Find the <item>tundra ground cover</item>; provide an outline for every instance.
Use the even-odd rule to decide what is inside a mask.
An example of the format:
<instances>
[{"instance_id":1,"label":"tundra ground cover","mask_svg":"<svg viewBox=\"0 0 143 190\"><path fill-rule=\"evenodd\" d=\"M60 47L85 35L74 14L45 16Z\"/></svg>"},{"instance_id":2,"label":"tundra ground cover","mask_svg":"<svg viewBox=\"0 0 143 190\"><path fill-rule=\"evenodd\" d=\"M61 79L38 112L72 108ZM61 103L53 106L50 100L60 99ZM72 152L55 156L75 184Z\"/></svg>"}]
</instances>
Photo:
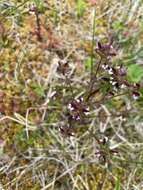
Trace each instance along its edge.
<instances>
[{"instance_id":1,"label":"tundra ground cover","mask_svg":"<svg viewBox=\"0 0 143 190\"><path fill-rule=\"evenodd\" d=\"M81 0L75 1L27 1L7 1L1 0L0 5L0 108L0 179L1 189L44 189L64 190L119 189L143 189L142 177L143 143L142 138L143 134L142 107L142 91L143 25L142 20L143 4L142 0L130 1L121 1L111 0L94 2Z\"/></svg>"}]
</instances>

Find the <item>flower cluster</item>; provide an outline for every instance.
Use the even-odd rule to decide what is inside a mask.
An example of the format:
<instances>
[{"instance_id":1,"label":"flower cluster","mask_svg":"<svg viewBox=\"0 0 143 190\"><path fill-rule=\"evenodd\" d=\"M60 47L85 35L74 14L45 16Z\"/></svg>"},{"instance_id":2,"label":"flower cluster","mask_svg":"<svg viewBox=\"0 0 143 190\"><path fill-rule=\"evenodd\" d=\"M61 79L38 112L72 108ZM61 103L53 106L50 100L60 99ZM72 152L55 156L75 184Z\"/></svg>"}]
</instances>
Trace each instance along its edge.
<instances>
[{"instance_id":1,"label":"flower cluster","mask_svg":"<svg viewBox=\"0 0 143 190\"><path fill-rule=\"evenodd\" d=\"M71 101L68 105L68 108L73 120L76 120L77 121L82 119L82 117L89 114L89 109L86 105L83 98L81 97L76 99L75 99Z\"/></svg>"},{"instance_id":2,"label":"flower cluster","mask_svg":"<svg viewBox=\"0 0 143 190\"><path fill-rule=\"evenodd\" d=\"M96 52L100 57L98 64L94 66L96 66L96 70L92 72L93 77L89 76L91 80L89 80L91 87L84 89L85 93L82 97L75 98L75 93L77 89L75 90L73 86L74 80L71 80L73 75L69 74L71 71L71 66L67 60L60 60L58 63L57 72L62 75L64 81L65 79L64 88L66 84L67 86L66 91L64 91L66 95L70 96L70 101L64 100L62 101L66 103L66 115L64 112L64 121L66 122L64 126L60 128L61 133L67 136L73 136L73 129L75 129L76 124L82 124L89 123L93 115L91 115L91 111L102 104L107 100L123 94L128 94L132 96L135 101L140 97L140 84L134 84L130 83L127 79L127 69L123 65L117 66L113 65L110 58L116 55L116 52L113 47L111 42L107 44L102 45L99 41L97 49L96 47ZM107 139L103 139L103 144L106 144L105 141ZM95 102L96 95L98 96L97 100ZM88 116L90 112L90 117ZM85 120L88 118L88 121Z\"/></svg>"},{"instance_id":3,"label":"flower cluster","mask_svg":"<svg viewBox=\"0 0 143 190\"><path fill-rule=\"evenodd\" d=\"M115 94L118 95L119 90L124 90L122 94L129 94L135 100L137 100L140 96L140 91L141 87L139 83L130 83L127 79L127 69L122 65L118 66L114 66L112 63L110 58L113 56L116 56L116 52L112 45L114 41L110 41L110 42L106 44L101 44L99 41L95 52L100 56L100 60L97 66L96 73L95 71L96 75L98 70L99 71L98 74L102 75L100 76L98 81L101 81L98 88L92 89L92 92L90 92L88 97L90 97L96 94L96 92L99 92L102 87L102 81L106 82L109 84L107 85L105 84L107 88L107 95L109 92L109 94L114 96ZM94 81L93 82L92 86L95 86ZM103 69L98 69L101 67Z\"/></svg>"},{"instance_id":4,"label":"flower cluster","mask_svg":"<svg viewBox=\"0 0 143 190\"><path fill-rule=\"evenodd\" d=\"M111 41L110 43L106 44L104 44L104 45L99 42L98 42L97 46L96 51L99 55L105 58L109 59L113 56L116 56L116 52L112 45L113 42Z\"/></svg>"},{"instance_id":5,"label":"flower cluster","mask_svg":"<svg viewBox=\"0 0 143 190\"><path fill-rule=\"evenodd\" d=\"M115 67L111 66L108 65L110 64L105 63L103 64L101 65L103 66L101 66L103 70L107 72L108 76L101 77L101 79L105 81L110 83L113 88L114 92L115 91L122 89L126 89L130 90L131 94L133 98L133 99L137 100L140 96L139 89L140 89L140 85L138 83L132 84L131 84L126 80L127 72L126 68L123 65Z\"/></svg>"}]
</instances>

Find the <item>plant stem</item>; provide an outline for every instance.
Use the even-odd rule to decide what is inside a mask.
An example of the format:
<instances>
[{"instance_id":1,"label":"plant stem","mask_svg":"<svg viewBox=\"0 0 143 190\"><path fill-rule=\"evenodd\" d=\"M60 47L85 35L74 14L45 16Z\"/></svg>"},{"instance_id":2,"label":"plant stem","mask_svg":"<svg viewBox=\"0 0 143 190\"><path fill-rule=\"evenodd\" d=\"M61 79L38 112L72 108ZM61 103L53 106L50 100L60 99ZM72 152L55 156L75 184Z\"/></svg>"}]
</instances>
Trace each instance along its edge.
<instances>
[{"instance_id":1,"label":"plant stem","mask_svg":"<svg viewBox=\"0 0 143 190\"><path fill-rule=\"evenodd\" d=\"M39 13L37 9L36 9L35 13L36 19L37 31L36 35L37 33L37 37L40 42L42 40L41 31L41 27L40 22Z\"/></svg>"},{"instance_id":2,"label":"plant stem","mask_svg":"<svg viewBox=\"0 0 143 190\"><path fill-rule=\"evenodd\" d=\"M94 48L95 34L95 22L96 10L94 7L94 11L93 24L92 37L92 41L91 48L92 46L91 53L91 62L90 77L90 89L89 87L90 91L89 89L89 95L92 91L93 85L93 72L94 74L93 69L94 55Z\"/></svg>"},{"instance_id":3,"label":"plant stem","mask_svg":"<svg viewBox=\"0 0 143 190\"><path fill-rule=\"evenodd\" d=\"M96 10L94 7L94 14L93 21L93 25L92 38L92 44L91 57L91 74L90 72L91 76L91 80L92 82L93 74L93 68L94 54L94 48L95 34L95 18L96 14Z\"/></svg>"},{"instance_id":4,"label":"plant stem","mask_svg":"<svg viewBox=\"0 0 143 190\"><path fill-rule=\"evenodd\" d=\"M102 58L101 57L98 63L97 68L95 74L95 79L96 79L98 71L99 71L100 66L102 62Z\"/></svg>"},{"instance_id":5,"label":"plant stem","mask_svg":"<svg viewBox=\"0 0 143 190\"><path fill-rule=\"evenodd\" d=\"M67 85L69 86L71 93L72 98L74 101L74 94L73 90L70 79L66 76L65 75Z\"/></svg>"}]
</instances>

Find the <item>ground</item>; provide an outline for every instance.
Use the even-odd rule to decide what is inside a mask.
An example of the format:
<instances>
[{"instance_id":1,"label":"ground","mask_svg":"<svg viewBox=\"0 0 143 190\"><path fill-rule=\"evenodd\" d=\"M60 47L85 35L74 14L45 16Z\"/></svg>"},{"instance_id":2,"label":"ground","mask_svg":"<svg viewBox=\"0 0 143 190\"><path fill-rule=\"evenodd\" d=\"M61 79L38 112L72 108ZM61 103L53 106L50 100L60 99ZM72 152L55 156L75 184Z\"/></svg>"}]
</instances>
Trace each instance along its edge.
<instances>
[{"instance_id":1,"label":"ground","mask_svg":"<svg viewBox=\"0 0 143 190\"><path fill-rule=\"evenodd\" d=\"M98 0L66 0L60 1L36 0L14 1L0 0L0 7L0 185L3 190L47 190L114 190L139 190L143 189L143 172L142 168L143 152L142 142L143 130L142 104L143 96L142 70L143 46L143 0L134 1ZM117 90L111 87L118 81L119 86L126 83L126 88ZM116 51L116 56L111 56L110 49ZM126 71L126 76L121 76L124 66ZM108 65L109 69L108 73L102 69ZM104 51L104 44L108 44Z\"/></svg>"}]
</instances>

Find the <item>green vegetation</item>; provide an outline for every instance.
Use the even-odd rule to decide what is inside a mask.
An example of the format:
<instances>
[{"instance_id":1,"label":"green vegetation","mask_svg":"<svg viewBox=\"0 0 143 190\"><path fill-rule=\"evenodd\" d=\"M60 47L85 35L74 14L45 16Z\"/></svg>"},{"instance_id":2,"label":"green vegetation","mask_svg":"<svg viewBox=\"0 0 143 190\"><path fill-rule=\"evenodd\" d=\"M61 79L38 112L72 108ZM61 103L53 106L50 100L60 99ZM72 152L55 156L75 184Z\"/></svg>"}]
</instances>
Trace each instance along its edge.
<instances>
[{"instance_id":1,"label":"green vegetation","mask_svg":"<svg viewBox=\"0 0 143 190\"><path fill-rule=\"evenodd\" d=\"M143 4L142 0L131 1L101 0L69 0L65 1L39 0L14 0L10 1L0 0L0 7L0 189L29 190L120 190L143 190L143 184L142 180L143 176L143 87L143 25L142 20Z\"/></svg>"}]
</instances>

